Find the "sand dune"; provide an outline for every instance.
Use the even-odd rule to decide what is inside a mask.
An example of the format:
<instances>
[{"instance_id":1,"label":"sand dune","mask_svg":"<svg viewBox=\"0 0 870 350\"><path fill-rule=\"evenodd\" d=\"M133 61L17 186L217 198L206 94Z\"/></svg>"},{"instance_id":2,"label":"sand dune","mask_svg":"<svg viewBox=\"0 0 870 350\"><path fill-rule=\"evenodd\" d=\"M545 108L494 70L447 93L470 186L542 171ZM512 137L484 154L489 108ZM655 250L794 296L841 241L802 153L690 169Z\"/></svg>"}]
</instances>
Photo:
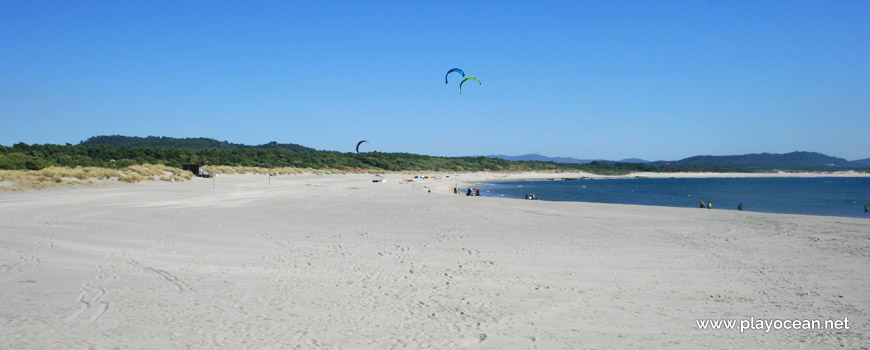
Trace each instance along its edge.
<instances>
[{"instance_id":1,"label":"sand dune","mask_svg":"<svg viewBox=\"0 0 870 350\"><path fill-rule=\"evenodd\" d=\"M117 186L0 193L0 349L410 349L753 348L862 348L870 337L870 220L863 219L620 205L516 200L453 195L452 187L502 175L469 174L401 183L402 175L389 174L385 183L372 183L373 175L277 176L238 175L176 183L121 184ZM697 319L751 319L849 319L849 330L700 330Z\"/></svg>"}]
</instances>

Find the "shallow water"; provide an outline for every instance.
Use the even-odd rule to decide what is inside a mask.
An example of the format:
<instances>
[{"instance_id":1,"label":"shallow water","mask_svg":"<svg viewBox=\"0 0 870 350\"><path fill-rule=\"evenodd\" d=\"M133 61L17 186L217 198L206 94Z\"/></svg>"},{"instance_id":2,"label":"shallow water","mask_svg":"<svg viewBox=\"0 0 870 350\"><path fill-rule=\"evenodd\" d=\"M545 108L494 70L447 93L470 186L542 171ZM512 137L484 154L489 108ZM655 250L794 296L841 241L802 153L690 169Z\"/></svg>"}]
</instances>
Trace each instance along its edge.
<instances>
[{"instance_id":1,"label":"shallow water","mask_svg":"<svg viewBox=\"0 0 870 350\"><path fill-rule=\"evenodd\" d=\"M743 211L870 218L870 213L864 213L864 205L870 203L870 178L865 177L845 178L815 178L690 178L634 179L556 180L546 180L495 182L486 183L481 190L481 195L493 197L522 198L527 194L535 194L539 200L632 204L698 208L701 201L712 202L713 209L737 210L738 203L743 203Z\"/></svg>"}]
</instances>

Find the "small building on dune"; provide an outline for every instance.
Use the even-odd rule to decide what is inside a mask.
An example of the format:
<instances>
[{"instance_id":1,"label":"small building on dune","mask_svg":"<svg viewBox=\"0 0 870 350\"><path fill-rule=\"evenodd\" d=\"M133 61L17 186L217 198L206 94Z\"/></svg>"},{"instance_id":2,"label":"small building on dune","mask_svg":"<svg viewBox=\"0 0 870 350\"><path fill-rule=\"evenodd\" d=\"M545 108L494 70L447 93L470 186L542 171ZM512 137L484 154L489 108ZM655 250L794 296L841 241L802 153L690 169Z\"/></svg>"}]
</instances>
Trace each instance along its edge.
<instances>
[{"instance_id":1,"label":"small building on dune","mask_svg":"<svg viewBox=\"0 0 870 350\"><path fill-rule=\"evenodd\" d=\"M201 165L193 164L184 164L182 167L183 170L191 171L195 176L201 177L208 178L212 176L208 171L205 166Z\"/></svg>"}]
</instances>

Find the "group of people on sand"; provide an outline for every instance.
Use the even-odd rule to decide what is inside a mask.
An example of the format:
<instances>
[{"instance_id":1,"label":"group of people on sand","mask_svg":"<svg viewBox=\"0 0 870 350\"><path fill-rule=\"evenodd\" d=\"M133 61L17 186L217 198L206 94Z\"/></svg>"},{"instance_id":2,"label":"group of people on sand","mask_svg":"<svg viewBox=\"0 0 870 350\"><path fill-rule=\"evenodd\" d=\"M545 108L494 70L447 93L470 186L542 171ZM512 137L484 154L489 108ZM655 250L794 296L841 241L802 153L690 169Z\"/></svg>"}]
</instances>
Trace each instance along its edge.
<instances>
[{"instance_id":1,"label":"group of people on sand","mask_svg":"<svg viewBox=\"0 0 870 350\"><path fill-rule=\"evenodd\" d=\"M538 199L536 195L536 194L532 193L534 194L526 194L525 197L526 200L536 200Z\"/></svg>"},{"instance_id":2,"label":"group of people on sand","mask_svg":"<svg viewBox=\"0 0 870 350\"><path fill-rule=\"evenodd\" d=\"M701 201L699 207L700 208L712 209L712 203L713 202L709 201L705 204L706 203L703 201ZM742 202L738 204L737 209L738 211L742 211L743 210L743 206Z\"/></svg>"},{"instance_id":3,"label":"group of people on sand","mask_svg":"<svg viewBox=\"0 0 870 350\"><path fill-rule=\"evenodd\" d=\"M480 188L468 188L466 194L466 196L481 196L479 189ZM461 188L457 187L454 187L454 194L458 194L462 192Z\"/></svg>"}]
</instances>

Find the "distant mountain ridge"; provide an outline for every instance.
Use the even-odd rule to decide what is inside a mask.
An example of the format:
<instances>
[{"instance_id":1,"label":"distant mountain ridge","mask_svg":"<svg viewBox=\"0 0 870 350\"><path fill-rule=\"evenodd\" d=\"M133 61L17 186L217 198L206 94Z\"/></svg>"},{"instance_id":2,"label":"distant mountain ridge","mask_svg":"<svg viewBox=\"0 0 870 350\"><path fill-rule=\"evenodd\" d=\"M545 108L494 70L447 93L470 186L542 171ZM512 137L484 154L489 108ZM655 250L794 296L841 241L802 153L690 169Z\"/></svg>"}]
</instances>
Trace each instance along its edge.
<instances>
[{"instance_id":1,"label":"distant mountain ridge","mask_svg":"<svg viewBox=\"0 0 870 350\"><path fill-rule=\"evenodd\" d=\"M718 156L703 155L691 157L680 160L668 161L647 161L642 159L632 158L617 161L598 159L579 159L567 157L549 157L536 154L529 154L517 156L491 155L486 157L503 159L513 161L534 161L584 164L593 162L606 163L639 163L654 166L692 166L696 165L705 166L735 166L755 168L782 168L786 169L803 168L865 168L870 167L870 158L853 161L849 161L842 158L834 157L815 152L807 152L803 151L780 154L763 153L738 155Z\"/></svg>"},{"instance_id":2,"label":"distant mountain ridge","mask_svg":"<svg viewBox=\"0 0 870 350\"><path fill-rule=\"evenodd\" d=\"M670 161L670 165L722 165L756 167L782 167L786 168L803 167L866 167L869 165L853 161L849 161L842 158L834 157L815 152L809 152L801 151L782 154L759 153L753 154L722 156L713 156L707 155L691 157L675 161ZM663 161L652 162L651 165L666 165L667 163Z\"/></svg>"},{"instance_id":3,"label":"distant mountain ridge","mask_svg":"<svg viewBox=\"0 0 870 350\"><path fill-rule=\"evenodd\" d=\"M296 144L289 143L283 144L274 141L266 144L258 145L248 145L232 143L225 141L220 141L209 138L185 138L161 137L153 136L143 137L112 135L110 136L95 136L79 143L82 146L99 146L106 145L115 147L144 148L162 147L169 148L188 148L237 149L242 148L265 149L275 149L299 152L314 151L314 149Z\"/></svg>"},{"instance_id":4,"label":"distant mountain ridge","mask_svg":"<svg viewBox=\"0 0 870 350\"><path fill-rule=\"evenodd\" d=\"M585 164L593 162L608 163L614 163L618 162L625 163L640 163L644 164L650 162L645 160L636 158L632 158L616 161L600 159L579 159L568 157L549 157L538 154L527 154L516 156L498 155L489 155L485 157L508 160L511 161L536 161L549 162L564 163Z\"/></svg>"}]
</instances>

